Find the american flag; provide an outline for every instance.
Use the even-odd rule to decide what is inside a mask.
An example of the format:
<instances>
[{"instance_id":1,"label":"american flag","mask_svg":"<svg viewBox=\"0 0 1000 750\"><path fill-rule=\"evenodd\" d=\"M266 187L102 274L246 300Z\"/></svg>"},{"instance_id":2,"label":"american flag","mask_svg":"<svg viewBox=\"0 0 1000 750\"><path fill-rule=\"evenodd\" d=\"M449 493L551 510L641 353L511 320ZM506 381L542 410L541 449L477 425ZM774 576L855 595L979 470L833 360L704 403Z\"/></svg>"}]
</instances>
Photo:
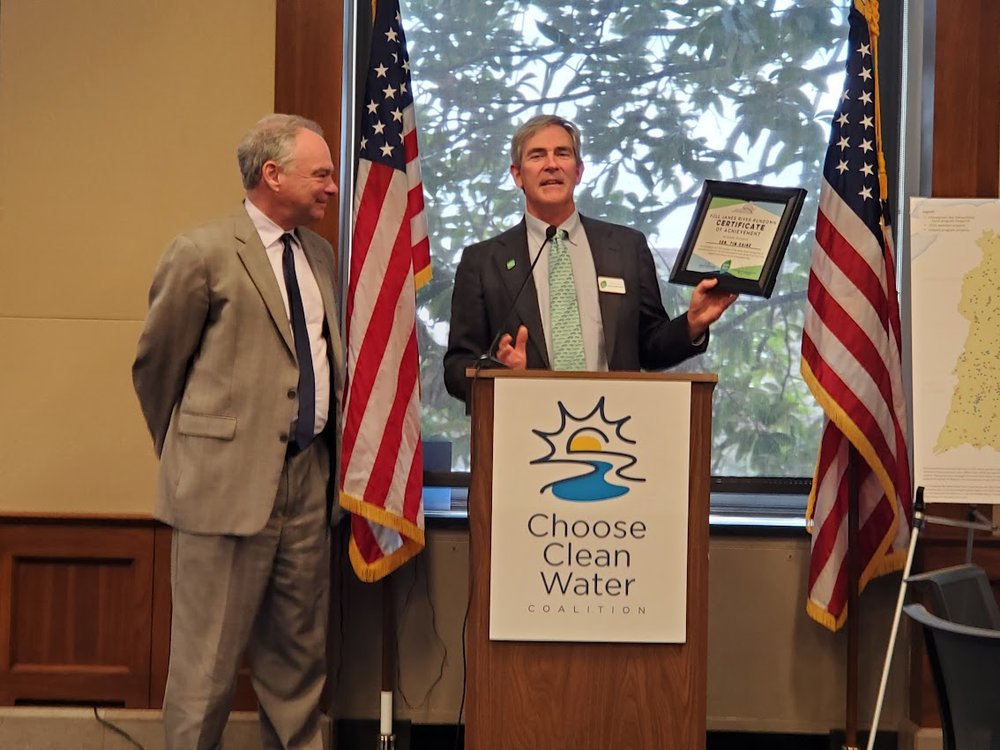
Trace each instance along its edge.
<instances>
[{"instance_id":1,"label":"american flag","mask_svg":"<svg viewBox=\"0 0 1000 750\"><path fill-rule=\"evenodd\" d=\"M859 592L874 577L904 567L911 520L911 480L907 439L906 405L901 376L901 336L893 250L885 200L886 179L879 121L877 66L877 2L864 2L865 16L852 2L849 19L849 47L845 87L834 118L821 188L802 345L801 373L827 416L806 516L812 535L807 612L816 621L836 631L846 619L847 584L849 447L855 447L859 517Z\"/></svg>"},{"instance_id":2,"label":"american flag","mask_svg":"<svg viewBox=\"0 0 1000 750\"><path fill-rule=\"evenodd\" d=\"M340 504L352 513L350 555L357 577L366 581L380 580L424 548L424 519L422 500L423 457L420 428L420 395L415 292L431 275L409 63L397 0L377 0L373 4L372 44L364 96L354 210L354 228L346 311L347 349L347 383L344 395Z\"/></svg>"}]
</instances>

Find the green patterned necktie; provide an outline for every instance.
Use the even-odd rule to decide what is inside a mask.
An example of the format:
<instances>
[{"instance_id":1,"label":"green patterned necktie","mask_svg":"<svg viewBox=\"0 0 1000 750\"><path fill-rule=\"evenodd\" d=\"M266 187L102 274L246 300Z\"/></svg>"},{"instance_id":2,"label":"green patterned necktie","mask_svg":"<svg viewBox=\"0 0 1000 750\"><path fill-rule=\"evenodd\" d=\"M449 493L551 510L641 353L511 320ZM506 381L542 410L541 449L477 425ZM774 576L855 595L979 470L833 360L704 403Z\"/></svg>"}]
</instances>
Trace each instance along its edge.
<instances>
[{"instance_id":1,"label":"green patterned necktie","mask_svg":"<svg viewBox=\"0 0 1000 750\"><path fill-rule=\"evenodd\" d=\"M572 266L569 254L564 241L565 232L558 230L554 236L548 263L551 334L553 349L553 369L567 371L581 371L586 369L582 330Z\"/></svg>"}]
</instances>

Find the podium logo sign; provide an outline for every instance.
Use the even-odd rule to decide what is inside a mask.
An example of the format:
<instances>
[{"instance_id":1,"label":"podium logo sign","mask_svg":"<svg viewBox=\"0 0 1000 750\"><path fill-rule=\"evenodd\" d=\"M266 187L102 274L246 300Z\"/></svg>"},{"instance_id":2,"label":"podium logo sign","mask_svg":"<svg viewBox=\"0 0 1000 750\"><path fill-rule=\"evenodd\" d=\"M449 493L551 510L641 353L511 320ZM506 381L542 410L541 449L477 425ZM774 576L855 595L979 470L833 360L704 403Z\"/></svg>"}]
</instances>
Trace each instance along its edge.
<instances>
[{"instance_id":1,"label":"podium logo sign","mask_svg":"<svg viewBox=\"0 0 1000 750\"><path fill-rule=\"evenodd\" d=\"M545 379L498 379L495 383L490 618L490 638L497 640L684 642L686 633L687 526L690 411L690 383L650 380Z\"/></svg>"},{"instance_id":2,"label":"podium logo sign","mask_svg":"<svg viewBox=\"0 0 1000 750\"><path fill-rule=\"evenodd\" d=\"M551 491L554 496L562 500L578 502L588 502L610 500L629 493L631 483L646 481L642 477L630 475L626 472L637 463L637 458L627 447L635 445L635 440L628 439L623 432L623 427L632 417L626 416L616 420L609 420L605 413L605 398L601 396L590 412L579 418L571 414L562 401L557 402L560 420L558 428L550 432L538 429L531 430L547 444L548 452L531 464L560 464L566 467L567 477L547 483L541 488L541 492Z\"/></svg>"}]
</instances>

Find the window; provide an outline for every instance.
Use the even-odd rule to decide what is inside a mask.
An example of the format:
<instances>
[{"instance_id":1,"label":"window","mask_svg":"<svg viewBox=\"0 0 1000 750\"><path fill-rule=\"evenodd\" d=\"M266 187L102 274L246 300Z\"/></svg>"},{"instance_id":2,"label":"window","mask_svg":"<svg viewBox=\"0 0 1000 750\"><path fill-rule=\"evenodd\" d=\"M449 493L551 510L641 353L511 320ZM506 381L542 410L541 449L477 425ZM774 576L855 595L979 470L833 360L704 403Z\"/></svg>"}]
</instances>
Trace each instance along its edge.
<instances>
[{"instance_id":1,"label":"window","mask_svg":"<svg viewBox=\"0 0 1000 750\"><path fill-rule=\"evenodd\" d=\"M800 336L819 187L831 120L843 83L848 3L844 0L695 0L683 4L661 0L595 0L573 4L548 0L405 0L403 12L414 84L435 276L418 296L426 439L449 442L451 469L467 470L469 423L462 406L444 391L441 361L446 346L453 274L464 246L500 232L520 220L524 202L509 175L509 139L516 125L541 112L554 112L575 121L583 131L585 172L576 194L580 213L637 227L646 233L656 260L665 307L671 315L684 313L691 290L665 283L705 178L805 187L809 194L771 299L741 298L713 328L710 350L681 369L719 373L714 405L713 476L740 478L740 492L747 493L746 479L811 477L823 418L799 373ZM448 469L447 448L433 467Z\"/></svg>"}]
</instances>

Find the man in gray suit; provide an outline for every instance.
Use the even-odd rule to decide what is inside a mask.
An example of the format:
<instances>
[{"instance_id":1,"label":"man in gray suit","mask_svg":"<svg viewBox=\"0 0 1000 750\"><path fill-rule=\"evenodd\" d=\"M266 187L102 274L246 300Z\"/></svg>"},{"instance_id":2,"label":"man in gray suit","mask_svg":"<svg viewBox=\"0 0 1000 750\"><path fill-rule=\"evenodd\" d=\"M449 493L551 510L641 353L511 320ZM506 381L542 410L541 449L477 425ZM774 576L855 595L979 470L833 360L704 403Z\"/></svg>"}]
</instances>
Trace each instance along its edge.
<instances>
[{"instance_id":1,"label":"man in gray suit","mask_svg":"<svg viewBox=\"0 0 1000 750\"><path fill-rule=\"evenodd\" d=\"M487 354L512 369L559 369L561 339L552 320L567 313L576 319L576 352L563 360L577 363L567 368L593 371L663 369L707 349L708 329L737 297L715 289L717 279L704 279L694 290L687 315L671 319L663 309L651 254L644 236L637 230L581 216L575 208L574 192L583 174L580 133L573 123L552 114L531 118L513 134L510 173L525 197L525 219L511 230L465 249L456 272L448 348L444 360L445 386L453 396L468 401L469 385L465 372ZM571 272L569 282L575 289L575 299L554 313L549 271L557 235Z\"/></svg>"},{"instance_id":2,"label":"man in gray suit","mask_svg":"<svg viewBox=\"0 0 1000 750\"><path fill-rule=\"evenodd\" d=\"M302 225L321 219L337 191L330 152L318 124L297 116L272 115L255 124L236 150L247 198L233 215L176 237L168 246L156 270L149 297L149 308L133 369L133 382L161 464L154 516L173 527L171 569L172 595L171 651L164 706L167 747L174 750L218 749L231 706L235 675L243 653L248 653L258 703L264 748L319 750L329 744L329 722L318 706L327 674L325 649L329 591L329 526L339 438L337 405L342 388L343 364L330 244Z\"/></svg>"}]
</instances>

